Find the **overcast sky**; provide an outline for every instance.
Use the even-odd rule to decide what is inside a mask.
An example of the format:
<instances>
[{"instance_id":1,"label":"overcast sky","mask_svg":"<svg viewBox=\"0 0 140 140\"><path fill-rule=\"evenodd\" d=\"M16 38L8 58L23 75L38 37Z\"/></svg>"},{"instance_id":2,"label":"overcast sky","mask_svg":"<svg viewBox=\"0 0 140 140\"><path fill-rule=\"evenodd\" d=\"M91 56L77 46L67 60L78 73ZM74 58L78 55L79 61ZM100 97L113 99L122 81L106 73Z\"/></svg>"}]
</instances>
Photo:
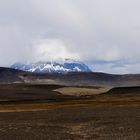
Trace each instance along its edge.
<instances>
[{"instance_id":1,"label":"overcast sky","mask_svg":"<svg viewBox=\"0 0 140 140\"><path fill-rule=\"evenodd\" d=\"M9 66L16 62L34 62L42 60L46 61L51 60L56 60L62 58L73 58L84 62L95 71L114 73L140 73L140 0L0 0L0 66Z\"/></svg>"}]
</instances>

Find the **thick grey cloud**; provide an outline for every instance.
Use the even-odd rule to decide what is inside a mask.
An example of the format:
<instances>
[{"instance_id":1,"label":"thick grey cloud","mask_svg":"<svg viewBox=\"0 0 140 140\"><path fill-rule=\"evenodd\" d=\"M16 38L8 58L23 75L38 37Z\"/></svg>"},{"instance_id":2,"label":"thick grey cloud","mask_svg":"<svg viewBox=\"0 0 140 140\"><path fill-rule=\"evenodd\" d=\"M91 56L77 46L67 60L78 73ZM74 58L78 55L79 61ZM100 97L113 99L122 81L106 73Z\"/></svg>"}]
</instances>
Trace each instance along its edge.
<instances>
[{"instance_id":1,"label":"thick grey cloud","mask_svg":"<svg viewBox=\"0 0 140 140\"><path fill-rule=\"evenodd\" d=\"M118 73L140 73L140 41L139 43L140 36L140 0L11 0L0 0L0 66L8 66L16 61L26 62L64 58L67 57L77 59L88 63L93 70L105 72Z\"/></svg>"}]
</instances>

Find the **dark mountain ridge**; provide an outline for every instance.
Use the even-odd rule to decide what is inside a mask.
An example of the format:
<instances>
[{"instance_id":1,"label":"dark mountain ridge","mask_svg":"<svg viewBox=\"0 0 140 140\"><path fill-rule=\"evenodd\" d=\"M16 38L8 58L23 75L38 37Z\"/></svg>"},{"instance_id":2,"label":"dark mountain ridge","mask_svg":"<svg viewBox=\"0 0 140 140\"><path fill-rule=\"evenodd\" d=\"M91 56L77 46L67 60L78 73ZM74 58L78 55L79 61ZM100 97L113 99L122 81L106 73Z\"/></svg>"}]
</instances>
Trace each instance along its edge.
<instances>
[{"instance_id":1,"label":"dark mountain ridge","mask_svg":"<svg viewBox=\"0 0 140 140\"><path fill-rule=\"evenodd\" d=\"M77 86L109 86L114 87L127 86L140 86L140 74L133 74L117 75L104 73L92 72L78 72L60 73L38 73L26 72L9 68L0 67L0 83L17 83L42 84L54 84L58 85Z\"/></svg>"}]
</instances>

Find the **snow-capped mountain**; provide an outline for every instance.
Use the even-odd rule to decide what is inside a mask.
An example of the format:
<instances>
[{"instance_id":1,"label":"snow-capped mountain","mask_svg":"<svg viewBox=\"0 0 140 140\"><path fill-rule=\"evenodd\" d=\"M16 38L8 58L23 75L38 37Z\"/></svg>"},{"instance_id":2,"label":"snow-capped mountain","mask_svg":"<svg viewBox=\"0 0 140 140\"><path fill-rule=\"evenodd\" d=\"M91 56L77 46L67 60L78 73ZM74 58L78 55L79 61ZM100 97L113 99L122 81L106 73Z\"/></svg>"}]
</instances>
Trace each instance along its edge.
<instances>
[{"instance_id":1,"label":"snow-capped mountain","mask_svg":"<svg viewBox=\"0 0 140 140\"><path fill-rule=\"evenodd\" d=\"M45 62L41 61L41 62L26 64L18 63L13 64L11 67L12 68L25 71L42 73L46 73L48 72L53 73L57 73L72 72L91 72L91 71L87 65L81 62L69 59L65 59L64 61L58 61L60 62L54 61L48 62L50 61Z\"/></svg>"}]
</instances>

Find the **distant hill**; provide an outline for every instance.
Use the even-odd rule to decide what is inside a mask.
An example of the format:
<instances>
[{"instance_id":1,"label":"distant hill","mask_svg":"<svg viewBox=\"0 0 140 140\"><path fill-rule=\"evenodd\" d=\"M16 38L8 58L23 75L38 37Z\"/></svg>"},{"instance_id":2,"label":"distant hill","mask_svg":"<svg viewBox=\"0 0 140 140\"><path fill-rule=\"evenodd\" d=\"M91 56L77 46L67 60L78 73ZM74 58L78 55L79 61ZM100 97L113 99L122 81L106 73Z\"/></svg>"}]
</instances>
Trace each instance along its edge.
<instances>
[{"instance_id":1,"label":"distant hill","mask_svg":"<svg viewBox=\"0 0 140 140\"><path fill-rule=\"evenodd\" d=\"M2 68L1 66L0 71L0 83L24 83L49 84L65 85L70 86L111 86L115 87L130 86L140 86L140 74L136 74L120 75L115 75L103 73L91 72L80 72L60 73L36 73L26 72L9 68Z\"/></svg>"},{"instance_id":2,"label":"distant hill","mask_svg":"<svg viewBox=\"0 0 140 140\"><path fill-rule=\"evenodd\" d=\"M59 62L55 61L41 62L26 64L18 63L12 65L11 68L12 68L16 69L30 72L45 73L58 73L73 72L91 72L91 71L87 65L81 62L69 59L65 59L65 60Z\"/></svg>"},{"instance_id":3,"label":"distant hill","mask_svg":"<svg viewBox=\"0 0 140 140\"><path fill-rule=\"evenodd\" d=\"M24 75L25 72L22 71L9 68L6 68L0 67L0 83L10 83L18 81L23 82L24 82L20 77L20 75Z\"/></svg>"}]
</instances>

